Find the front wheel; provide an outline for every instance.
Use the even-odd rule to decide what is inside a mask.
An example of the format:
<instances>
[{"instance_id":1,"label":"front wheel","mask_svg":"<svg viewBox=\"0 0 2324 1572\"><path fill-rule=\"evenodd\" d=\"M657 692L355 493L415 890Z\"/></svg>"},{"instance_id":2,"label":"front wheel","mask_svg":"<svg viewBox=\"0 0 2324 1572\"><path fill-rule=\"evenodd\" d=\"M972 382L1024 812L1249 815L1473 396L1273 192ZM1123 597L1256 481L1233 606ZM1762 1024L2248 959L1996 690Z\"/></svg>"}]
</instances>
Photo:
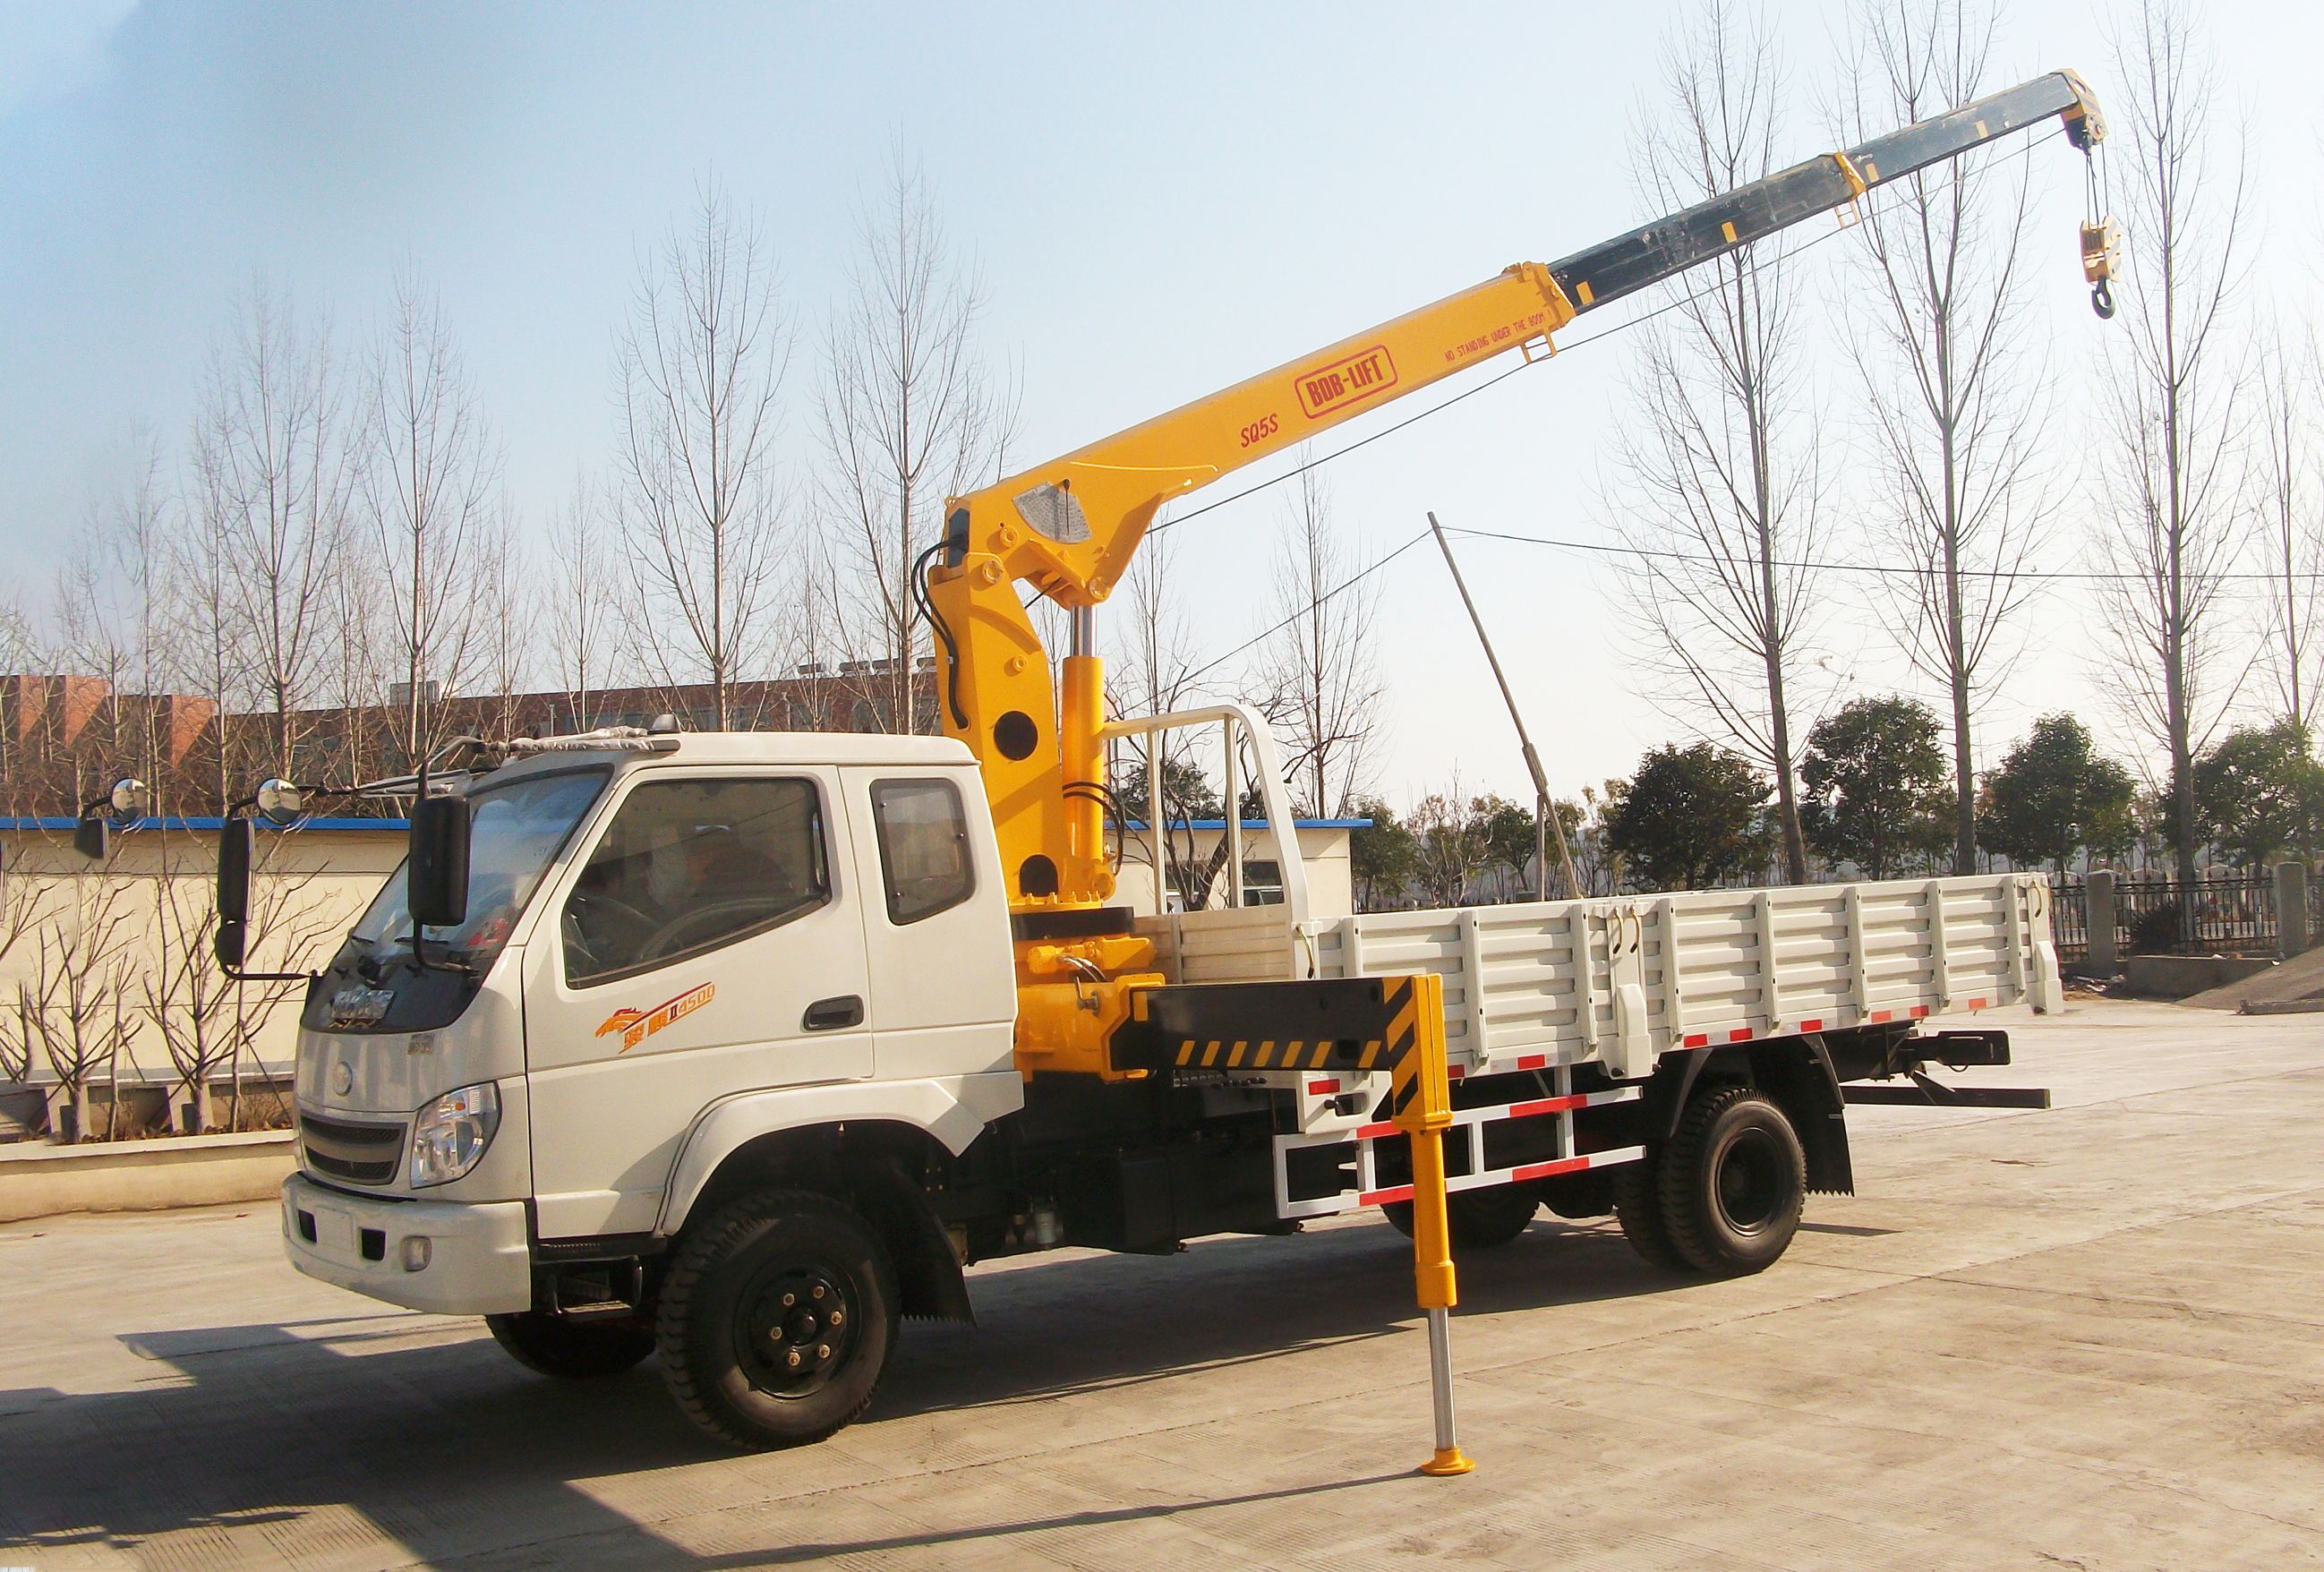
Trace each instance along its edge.
<instances>
[{"instance_id":1,"label":"front wheel","mask_svg":"<svg viewBox=\"0 0 2324 1572\"><path fill-rule=\"evenodd\" d=\"M898 1296L893 1265L877 1236L856 1212L827 1196L805 1191L777 1191L739 1199L688 1234L661 1286L657 1337L669 1385L680 1408L701 1428L731 1445L757 1450L820 1441L858 1417L872 1396L894 1347Z\"/></svg>"},{"instance_id":2,"label":"front wheel","mask_svg":"<svg viewBox=\"0 0 2324 1572\"><path fill-rule=\"evenodd\" d=\"M596 1379L619 1374L635 1366L655 1350L655 1334L641 1327L609 1322L573 1322L536 1311L485 1316L486 1326L501 1346L520 1364L539 1373L561 1379Z\"/></svg>"},{"instance_id":3,"label":"front wheel","mask_svg":"<svg viewBox=\"0 0 2324 1572\"><path fill-rule=\"evenodd\" d=\"M1802 1219L1806 1184L1803 1150L1790 1123L1778 1105L1748 1087L1732 1087L1700 1097L1688 1107L1660 1165L1659 1186L1662 1219L1673 1245L1698 1270L1719 1276L1739 1276L1762 1271L1784 1254Z\"/></svg>"}]
</instances>

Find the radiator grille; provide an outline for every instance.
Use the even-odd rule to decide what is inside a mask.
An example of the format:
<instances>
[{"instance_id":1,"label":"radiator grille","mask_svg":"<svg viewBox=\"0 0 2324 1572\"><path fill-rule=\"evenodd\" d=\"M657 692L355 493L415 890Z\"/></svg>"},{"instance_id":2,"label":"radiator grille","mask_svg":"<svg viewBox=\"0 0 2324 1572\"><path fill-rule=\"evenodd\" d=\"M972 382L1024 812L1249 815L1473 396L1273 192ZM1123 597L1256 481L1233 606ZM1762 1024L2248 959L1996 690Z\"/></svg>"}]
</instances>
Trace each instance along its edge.
<instances>
[{"instance_id":1,"label":"radiator grille","mask_svg":"<svg viewBox=\"0 0 2324 1572\"><path fill-rule=\"evenodd\" d=\"M395 1178L403 1151L405 1127L401 1123L388 1124L364 1124L325 1118L301 1112L298 1119L305 1166L316 1174L345 1182L365 1185L385 1185Z\"/></svg>"}]
</instances>

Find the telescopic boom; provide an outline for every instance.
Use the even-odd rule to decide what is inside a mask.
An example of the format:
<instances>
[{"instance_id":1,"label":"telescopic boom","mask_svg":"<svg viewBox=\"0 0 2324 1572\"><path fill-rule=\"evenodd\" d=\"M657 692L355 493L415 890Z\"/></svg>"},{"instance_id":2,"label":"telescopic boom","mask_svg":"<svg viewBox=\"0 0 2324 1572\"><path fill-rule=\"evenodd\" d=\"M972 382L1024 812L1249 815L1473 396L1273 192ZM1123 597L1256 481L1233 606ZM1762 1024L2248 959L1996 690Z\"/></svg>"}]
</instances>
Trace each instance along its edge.
<instances>
[{"instance_id":1,"label":"telescopic boom","mask_svg":"<svg viewBox=\"0 0 2324 1572\"><path fill-rule=\"evenodd\" d=\"M979 759L1011 884L1011 907L1020 911L1102 906L1115 885L1103 842L1102 670L1095 652L1093 608L1110 596L1160 507L1232 471L1511 349L1547 354L1551 334L1580 315L1853 200L1879 186L2058 115L2074 145L2087 153L2106 134L2098 103L2076 73L2060 70L1841 152L1811 160L1550 264L1518 263L1491 280L947 504L946 531L925 578L937 651L938 707L945 733L965 742ZM1072 646L1062 664L1063 698L1052 689L1049 661L1019 596L1022 581L1071 612Z\"/></svg>"}]
</instances>

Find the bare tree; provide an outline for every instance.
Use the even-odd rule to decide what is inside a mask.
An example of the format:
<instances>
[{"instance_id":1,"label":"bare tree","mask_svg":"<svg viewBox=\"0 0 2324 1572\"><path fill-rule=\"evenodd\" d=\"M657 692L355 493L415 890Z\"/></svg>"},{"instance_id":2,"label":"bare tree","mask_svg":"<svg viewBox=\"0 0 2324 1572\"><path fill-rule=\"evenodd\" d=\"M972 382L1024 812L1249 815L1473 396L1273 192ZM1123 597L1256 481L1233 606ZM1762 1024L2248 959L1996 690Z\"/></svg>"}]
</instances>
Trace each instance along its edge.
<instances>
[{"instance_id":1,"label":"bare tree","mask_svg":"<svg viewBox=\"0 0 2324 1572\"><path fill-rule=\"evenodd\" d=\"M1191 623L1175 589L1176 537L1167 530L1150 532L1123 577L1119 601L1121 614L1107 624L1120 653L1107 668L1110 707L1117 714L1157 716L1185 708L1195 689L1194 639ZM1155 806L1144 784L1150 777L1159 784L1162 866L1156 875L1190 911L1207 900L1211 874L1197 858L1193 820L1218 809L1215 794L1194 754L1191 734L1157 732L1123 740L1113 782L1124 818L1148 818ZM1124 860L1152 860L1148 846L1124 846Z\"/></svg>"},{"instance_id":2,"label":"bare tree","mask_svg":"<svg viewBox=\"0 0 2324 1572\"><path fill-rule=\"evenodd\" d=\"M343 545L350 485L345 412L327 327L302 331L289 303L274 299L262 281L240 304L227 338L215 349L198 401L192 442L196 504L220 541L235 621L263 706L271 712L277 767L290 768L295 754L299 713L307 707L325 641L329 572Z\"/></svg>"},{"instance_id":3,"label":"bare tree","mask_svg":"<svg viewBox=\"0 0 2324 1572\"><path fill-rule=\"evenodd\" d=\"M2217 84L2195 39L2192 18L2172 0L2143 0L2128 34L2116 42L2117 69L2126 87L2112 141L2127 144L2126 330L2108 352L2116 455L2111 505L2097 533L2098 554L2115 576L2101 582L2097 608L2118 653L2102 674L2102 686L2167 757L2176 875L2182 886L2193 883L2199 836L2192 763L2239 690L2250 655L2233 647L2229 577L2239 548L2237 494L2249 411L2241 397L2245 369L2232 319L2241 276L2246 166L2239 141L2231 164L2218 164L2210 152Z\"/></svg>"},{"instance_id":4,"label":"bare tree","mask_svg":"<svg viewBox=\"0 0 2324 1572\"><path fill-rule=\"evenodd\" d=\"M984 299L978 277L952 254L926 174L897 154L879 203L866 203L858 217L858 250L846 298L826 328L818 426L825 457L817 494L825 523L853 560L862 643L886 663L886 726L899 733L924 729L911 701L918 648L910 573L923 548L939 535L944 501L998 467L1011 433L1016 408L1012 393L996 385L979 353L975 327Z\"/></svg>"},{"instance_id":5,"label":"bare tree","mask_svg":"<svg viewBox=\"0 0 2324 1572\"><path fill-rule=\"evenodd\" d=\"M1335 812L1364 789L1377 739L1384 691L1376 662L1377 591L1334 525L1329 486L1314 468L1301 468L1287 500L1286 525L1273 572L1276 613L1282 625L1268 637L1259 666L1263 710L1290 749L1285 770L1300 805L1320 818Z\"/></svg>"},{"instance_id":6,"label":"bare tree","mask_svg":"<svg viewBox=\"0 0 2324 1572\"><path fill-rule=\"evenodd\" d=\"M76 877L60 920L39 932L31 1022L58 1086L69 1096L73 1141L92 1139L88 1083L112 1055L111 1029L118 1024L109 1006L124 951L132 938L124 883L100 874Z\"/></svg>"},{"instance_id":7,"label":"bare tree","mask_svg":"<svg viewBox=\"0 0 2324 1572\"><path fill-rule=\"evenodd\" d=\"M642 259L631 320L619 346L621 502L624 538L641 592L630 624L637 652L658 679L670 685L698 679L712 686L718 729L733 726L733 685L768 649L781 509L774 472L781 386L788 366L792 334L779 307L775 273L756 222L736 215L716 188L705 185L687 224L673 227L656 253Z\"/></svg>"},{"instance_id":8,"label":"bare tree","mask_svg":"<svg viewBox=\"0 0 2324 1572\"><path fill-rule=\"evenodd\" d=\"M187 530L176 542L171 559L183 652L182 681L211 704L217 717L208 790L221 814L231 799L231 785L238 763L226 717L231 707L249 691L244 658L244 631L235 613L234 583L227 558L232 549L226 519L206 490Z\"/></svg>"},{"instance_id":9,"label":"bare tree","mask_svg":"<svg viewBox=\"0 0 2324 1572\"><path fill-rule=\"evenodd\" d=\"M2304 360L2295 353L2280 324L2264 338L2259 357L2260 425L2255 542L2267 581L2264 618L2266 666L2275 685L2282 715L2306 726L2313 726L2319 698L2319 646L2324 643L2324 506L2319 485L2324 449L2315 437L2317 388L2313 352Z\"/></svg>"},{"instance_id":10,"label":"bare tree","mask_svg":"<svg viewBox=\"0 0 2324 1572\"><path fill-rule=\"evenodd\" d=\"M443 703L464 688L479 607L468 557L496 501L502 458L456 348L439 291L426 287L409 268L397 273L392 315L367 366L364 390L366 448L361 484L395 610L395 642L406 691L400 720L404 760L411 765L434 750L446 728Z\"/></svg>"},{"instance_id":11,"label":"bare tree","mask_svg":"<svg viewBox=\"0 0 2324 1572\"><path fill-rule=\"evenodd\" d=\"M515 732L520 699L532 675L541 609L531 555L516 527L516 522L503 503L481 524L473 555L472 573L481 630L475 652L479 680L488 694L479 718L488 737L506 737Z\"/></svg>"},{"instance_id":12,"label":"bare tree","mask_svg":"<svg viewBox=\"0 0 2324 1572\"><path fill-rule=\"evenodd\" d=\"M553 604L545 617L548 649L555 664L555 683L564 691L575 731L590 729L594 718L593 693L605 689L620 621L614 599L613 564L606 541L604 500L585 476L577 476L552 525L547 581L553 593Z\"/></svg>"},{"instance_id":13,"label":"bare tree","mask_svg":"<svg viewBox=\"0 0 2324 1572\"><path fill-rule=\"evenodd\" d=\"M2032 189L2029 163L1976 162L1957 157L1888 186L1857 230L1875 304L1848 337L1883 484L1869 522L1873 555L1911 571L1877 579L1889 596L1888 617L1913 663L1950 694L1952 729L1955 872L1976 869L1974 713L2023 651L2022 620L2037 582L2025 571L2046 514L2028 484L2045 382L2027 327L2028 284L2020 264ZM1857 14L1855 61L1843 97L1842 130L1851 143L1968 103L1987 89L1996 17L1979 0L1863 0Z\"/></svg>"},{"instance_id":14,"label":"bare tree","mask_svg":"<svg viewBox=\"0 0 2324 1572\"><path fill-rule=\"evenodd\" d=\"M1641 420L1621 440L1618 463L1628 489L1618 504L1617 528L1632 552L1628 578L1632 617L1666 704L1769 769L1776 780L1786 878L1796 883L1807 877L1794 783L1794 720L1810 622L1821 610L1815 566L1822 546L1814 412L1805 399L1805 350L1795 310L1799 283L1779 254L1747 246L1697 269L1699 282L1645 329L1644 356L1632 390ZM1783 74L1768 21L1733 0L1699 0L1685 30L1665 51L1664 104L1641 124L1635 141L1634 176L1649 208L1673 211L1762 177L1779 167Z\"/></svg>"}]
</instances>

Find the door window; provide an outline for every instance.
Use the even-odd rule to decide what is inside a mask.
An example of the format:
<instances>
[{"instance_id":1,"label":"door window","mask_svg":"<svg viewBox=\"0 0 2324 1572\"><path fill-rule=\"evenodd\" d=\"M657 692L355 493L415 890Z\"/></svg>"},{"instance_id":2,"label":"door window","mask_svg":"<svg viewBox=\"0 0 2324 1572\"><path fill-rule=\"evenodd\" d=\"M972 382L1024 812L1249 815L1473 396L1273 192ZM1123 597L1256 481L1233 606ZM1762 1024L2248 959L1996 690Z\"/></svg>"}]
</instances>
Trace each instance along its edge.
<instances>
[{"instance_id":1,"label":"door window","mask_svg":"<svg viewBox=\"0 0 2324 1572\"><path fill-rule=\"evenodd\" d=\"M946 780L876 781L871 791L890 917L898 927L917 922L963 902L973 893L974 883L968 842L968 828L958 789Z\"/></svg>"},{"instance_id":2,"label":"door window","mask_svg":"<svg viewBox=\"0 0 2324 1572\"><path fill-rule=\"evenodd\" d=\"M630 793L588 859L562 914L567 982L575 986L607 982L692 957L791 920L830 902L831 889L819 792L812 781L794 779L701 779L646 782Z\"/></svg>"}]
</instances>

